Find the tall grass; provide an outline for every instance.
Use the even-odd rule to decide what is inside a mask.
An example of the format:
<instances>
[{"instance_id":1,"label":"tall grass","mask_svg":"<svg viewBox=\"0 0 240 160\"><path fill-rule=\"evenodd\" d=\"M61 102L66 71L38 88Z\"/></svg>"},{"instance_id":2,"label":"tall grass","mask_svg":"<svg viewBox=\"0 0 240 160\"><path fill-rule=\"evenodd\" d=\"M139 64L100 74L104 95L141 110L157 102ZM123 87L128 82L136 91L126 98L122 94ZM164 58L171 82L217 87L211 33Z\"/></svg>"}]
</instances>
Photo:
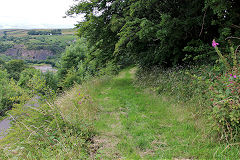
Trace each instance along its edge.
<instances>
[{"instance_id":1,"label":"tall grass","mask_svg":"<svg viewBox=\"0 0 240 160\"><path fill-rule=\"evenodd\" d=\"M173 100L178 103L188 103L195 104L198 108L203 107L209 105L209 95L208 88L209 90L208 81L209 77L213 76L210 70L211 70L210 66L189 66L185 67L180 66L173 68L167 68L155 67L150 69L146 69L140 68L136 73L137 79L136 84L140 85L144 87L150 87L152 91L156 92L161 95L169 97Z\"/></svg>"},{"instance_id":2,"label":"tall grass","mask_svg":"<svg viewBox=\"0 0 240 160\"><path fill-rule=\"evenodd\" d=\"M12 128L6 138L2 140L0 148L0 159L17 159L15 158L24 159L86 159L89 154L89 145L94 134L94 130L92 124L92 119L94 119L96 111L94 104L88 94L86 89L79 85L78 85L63 94L53 102L40 98L33 100L27 104L23 104L15 107L9 114L14 119Z\"/></svg>"}]
</instances>

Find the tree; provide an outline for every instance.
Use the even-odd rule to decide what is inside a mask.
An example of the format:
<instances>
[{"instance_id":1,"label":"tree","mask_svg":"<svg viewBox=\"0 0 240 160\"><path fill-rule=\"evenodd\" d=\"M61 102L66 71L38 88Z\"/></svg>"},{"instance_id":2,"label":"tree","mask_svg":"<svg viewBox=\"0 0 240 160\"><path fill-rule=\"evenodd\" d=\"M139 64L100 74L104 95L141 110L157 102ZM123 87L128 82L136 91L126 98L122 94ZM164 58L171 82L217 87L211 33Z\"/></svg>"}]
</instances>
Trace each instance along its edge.
<instances>
[{"instance_id":1,"label":"tree","mask_svg":"<svg viewBox=\"0 0 240 160\"><path fill-rule=\"evenodd\" d=\"M237 0L204 0L206 1L198 0L193 1L189 0L177 0L173 1L161 0L82 0L77 4L72 6L67 15L82 14L86 15L84 21L76 25L78 28L78 35L87 38L91 49L90 55L92 59L96 59L99 66L103 66L109 61L115 60L116 64L127 59L133 60L138 64L145 67L150 67L156 65L170 66L183 63L183 60L186 56L195 57L200 55L209 56L212 50L210 46L212 39L217 38L222 42L229 36L239 36L239 3Z\"/></svg>"},{"instance_id":2,"label":"tree","mask_svg":"<svg viewBox=\"0 0 240 160\"><path fill-rule=\"evenodd\" d=\"M16 89L13 81L9 80L9 76L7 72L5 70L1 70L0 68L0 115L2 115L8 110L13 107L13 103L16 103L12 98L20 95L20 92L15 90Z\"/></svg>"},{"instance_id":3,"label":"tree","mask_svg":"<svg viewBox=\"0 0 240 160\"><path fill-rule=\"evenodd\" d=\"M12 60L8 62L4 65L4 67L7 71L9 75L9 78L13 78L14 80L18 81L20 77L20 73L27 67L26 63L22 60Z\"/></svg>"},{"instance_id":4,"label":"tree","mask_svg":"<svg viewBox=\"0 0 240 160\"><path fill-rule=\"evenodd\" d=\"M0 58L0 69L5 65L5 61Z\"/></svg>"},{"instance_id":5,"label":"tree","mask_svg":"<svg viewBox=\"0 0 240 160\"><path fill-rule=\"evenodd\" d=\"M66 50L62 55L60 62L60 67L58 71L58 74L60 78L64 78L68 71L68 70L73 69L77 70L78 68L79 62L80 64L82 60L83 62L86 57L87 51L87 50L84 39L80 39L76 41L76 43L66 48Z\"/></svg>"}]
</instances>

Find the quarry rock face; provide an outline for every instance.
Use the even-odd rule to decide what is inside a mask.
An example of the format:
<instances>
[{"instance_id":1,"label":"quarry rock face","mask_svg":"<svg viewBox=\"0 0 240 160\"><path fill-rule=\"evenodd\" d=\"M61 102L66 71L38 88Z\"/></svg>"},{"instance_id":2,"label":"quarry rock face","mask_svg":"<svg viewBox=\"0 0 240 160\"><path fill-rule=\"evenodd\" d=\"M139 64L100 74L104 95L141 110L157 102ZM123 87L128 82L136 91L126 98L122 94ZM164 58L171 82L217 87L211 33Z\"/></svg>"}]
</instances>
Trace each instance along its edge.
<instances>
[{"instance_id":1,"label":"quarry rock face","mask_svg":"<svg viewBox=\"0 0 240 160\"><path fill-rule=\"evenodd\" d=\"M52 56L54 55L51 51L47 50L30 50L26 49L24 45L15 45L14 47L7 50L4 54L10 56L11 56L17 59L21 59L38 60L46 60L48 56Z\"/></svg>"}]
</instances>

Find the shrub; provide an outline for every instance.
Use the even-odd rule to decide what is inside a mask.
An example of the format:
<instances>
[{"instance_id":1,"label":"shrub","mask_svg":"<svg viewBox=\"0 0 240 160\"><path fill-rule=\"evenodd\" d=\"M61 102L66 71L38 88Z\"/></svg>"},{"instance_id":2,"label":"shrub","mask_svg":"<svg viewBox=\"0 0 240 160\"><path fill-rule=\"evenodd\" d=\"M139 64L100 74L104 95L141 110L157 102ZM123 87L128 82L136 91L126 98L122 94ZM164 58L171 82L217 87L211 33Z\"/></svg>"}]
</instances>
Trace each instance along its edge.
<instances>
[{"instance_id":1,"label":"shrub","mask_svg":"<svg viewBox=\"0 0 240 160\"><path fill-rule=\"evenodd\" d=\"M58 84L57 86L58 82L57 75L55 73L48 71L43 75L46 81L46 86L49 86L52 90L56 91L58 88Z\"/></svg>"},{"instance_id":2,"label":"shrub","mask_svg":"<svg viewBox=\"0 0 240 160\"><path fill-rule=\"evenodd\" d=\"M65 93L59 98L53 101L48 98L48 96L41 96L31 100L27 104L24 102L15 106L15 108L8 113L14 118L13 129L1 144L0 149L0 158L13 159L55 159L56 157L59 159L86 159L88 156L88 146L94 134L94 131L90 120L94 118L95 112L92 106L92 101L90 97L81 86L78 86ZM36 86L33 86L34 90ZM48 88L44 89L48 91Z\"/></svg>"},{"instance_id":3,"label":"shrub","mask_svg":"<svg viewBox=\"0 0 240 160\"><path fill-rule=\"evenodd\" d=\"M20 73L26 68L27 68L27 64L22 60L12 60L8 62L4 65L4 67L7 71L9 75L9 78L13 78L14 80L18 81L20 77Z\"/></svg>"},{"instance_id":4,"label":"shrub","mask_svg":"<svg viewBox=\"0 0 240 160\"><path fill-rule=\"evenodd\" d=\"M77 72L76 69L72 68L72 69L67 70L67 75L66 73L65 77L62 77L60 82L60 86L66 89L67 88L69 88L73 86L75 82L76 83L80 83L81 82L81 78L79 77Z\"/></svg>"},{"instance_id":5,"label":"shrub","mask_svg":"<svg viewBox=\"0 0 240 160\"><path fill-rule=\"evenodd\" d=\"M218 54L219 55L221 64L224 66L223 74L220 74L213 79L211 87L212 99L211 98L213 109L212 107L212 112L211 116L214 121L214 128L220 133L221 139L230 140L240 140L240 133L239 135L240 127L239 123L240 121L240 81L239 70L240 64L237 60L237 54L239 54L238 49L234 51L233 47L230 47L230 52L229 56L232 59L227 59L227 57L222 55L220 51L217 46L219 44L213 41L213 46Z\"/></svg>"},{"instance_id":6,"label":"shrub","mask_svg":"<svg viewBox=\"0 0 240 160\"><path fill-rule=\"evenodd\" d=\"M14 101L13 97L17 97L21 95L23 91L16 85L14 80L9 80L8 77L9 76L6 71L2 71L0 68L0 115L6 114L5 113L5 112L13 107L13 104L19 102L15 100Z\"/></svg>"}]
</instances>

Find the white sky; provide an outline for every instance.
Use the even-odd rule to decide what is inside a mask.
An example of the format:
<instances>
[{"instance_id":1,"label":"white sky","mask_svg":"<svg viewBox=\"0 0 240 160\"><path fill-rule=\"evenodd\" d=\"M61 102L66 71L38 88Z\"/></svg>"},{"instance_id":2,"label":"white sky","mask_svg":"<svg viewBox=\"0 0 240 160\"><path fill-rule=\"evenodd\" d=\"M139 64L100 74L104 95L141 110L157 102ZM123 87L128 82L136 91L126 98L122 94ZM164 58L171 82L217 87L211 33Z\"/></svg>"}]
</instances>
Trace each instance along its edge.
<instances>
[{"instance_id":1,"label":"white sky","mask_svg":"<svg viewBox=\"0 0 240 160\"><path fill-rule=\"evenodd\" d=\"M77 18L63 18L61 17L65 16L65 12L70 8L70 6L74 4L74 0L0 0L0 29L8 29L15 28L13 29L19 28L23 29L44 28L73 28L76 23L82 19L79 15Z\"/></svg>"}]
</instances>

